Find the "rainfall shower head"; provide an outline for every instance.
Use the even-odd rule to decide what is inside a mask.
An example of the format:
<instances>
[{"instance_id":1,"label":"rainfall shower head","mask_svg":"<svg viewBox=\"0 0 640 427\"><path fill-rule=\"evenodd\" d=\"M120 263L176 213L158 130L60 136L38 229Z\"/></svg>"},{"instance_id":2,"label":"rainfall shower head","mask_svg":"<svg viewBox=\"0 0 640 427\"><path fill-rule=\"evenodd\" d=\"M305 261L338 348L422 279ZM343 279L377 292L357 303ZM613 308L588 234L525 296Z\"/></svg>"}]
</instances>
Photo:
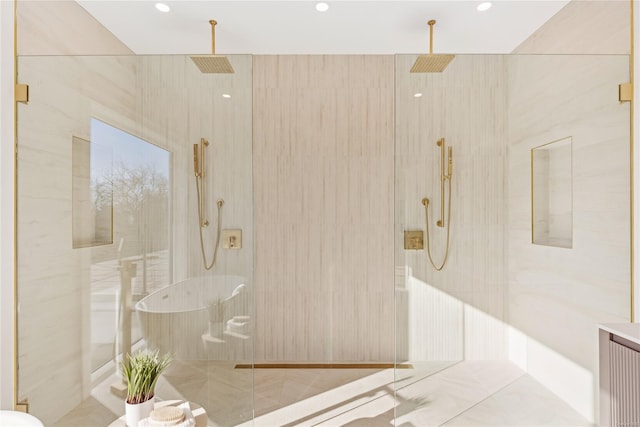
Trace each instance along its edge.
<instances>
[{"instance_id":1,"label":"rainfall shower head","mask_svg":"<svg viewBox=\"0 0 640 427\"><path fill-rule=\"evenodd\" d=\"M436 22L435 20L429 20L428 24L430 28L430 43L429 54L419 56L410 71L412 73L427 73L442 72L456 56L452 54L433 54L433 28Z\"/></svg>"},{"instance_id":2,"label":"rainfall shower head","mask_svg":"<svg viewBox=\"0 0 640 427\"><path fill-rule=\"evenodd\" d=\"M215 55L215 25L218 23L214 20L210 20L212 31L212 55L195 55L191 56L192 60L202 73L234 73L233 67L226 56L219 56Z\"/></svg>"},{"instance_id":3,"label":"rainfall shower head","mask_svg":"<svg viewBox=\"0 0 640 427\"><path fill-rule=\"evenodd\" d=\"M442 72L454 58L456 56L452 54L428 54L424 55L420 55L417 59L410 71L412 73L429 73Z\"/></svg>"}]
</instances>

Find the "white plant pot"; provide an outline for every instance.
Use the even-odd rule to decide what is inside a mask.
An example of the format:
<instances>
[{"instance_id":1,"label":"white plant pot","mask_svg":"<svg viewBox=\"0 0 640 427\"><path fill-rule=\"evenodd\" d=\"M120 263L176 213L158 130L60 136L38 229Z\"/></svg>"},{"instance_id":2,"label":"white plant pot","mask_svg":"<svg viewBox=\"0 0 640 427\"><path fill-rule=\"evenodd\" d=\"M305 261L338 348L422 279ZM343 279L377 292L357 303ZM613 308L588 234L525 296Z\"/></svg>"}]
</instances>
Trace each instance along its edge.
<instances>
[{"instance_id":1,"label":"white plant pot","mask_svg":"<svg viewBox=\"0 0 640 427\"><path fill-rule=\"evenodd\" d=\"M144 402L139 404L130 404L125 401L125 405L126 425L129 427L138 427L139 421L146 418L150 416L151 411L154 409L154 405L155 397L154 397Z\"/></svg>"}]
</instances>

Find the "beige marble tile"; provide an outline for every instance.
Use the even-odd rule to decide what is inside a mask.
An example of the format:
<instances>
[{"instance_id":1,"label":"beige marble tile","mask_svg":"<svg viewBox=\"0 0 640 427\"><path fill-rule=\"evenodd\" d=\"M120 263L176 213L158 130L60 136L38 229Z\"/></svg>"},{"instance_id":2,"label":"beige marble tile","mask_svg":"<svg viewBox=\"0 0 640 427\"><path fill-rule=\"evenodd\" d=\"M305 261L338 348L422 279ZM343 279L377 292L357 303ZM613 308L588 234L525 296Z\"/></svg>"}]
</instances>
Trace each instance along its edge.
<instances>
[{"instance_id":1,"label":"beige marble tile","mask_svg":"<svg viewBox=\"0 0 640 427\"><path fill-rule=\"evenodd\" d=\"M393 361L393 242L392 238L393 158L393 56L254 56L254 84L253 95L255 219L256 235L256 361Z\"/></svg>"},{"instance_id":2,"label":"beige marble tile","mask_svg":"<svg viewBox=\"0 0 640 427\"><path fill-rule=\"evenodd\" d=\"M591 426L585 419L537 382L514 366L506 362L468 361L441 370L433 363L419 366L408 375L394 380L393 370L336 369L330 370L306 369L259 369L255 370L235 369L232 364L206 361L177 362L170 375L163 375L158 383L157 396L159 400L186 399L198 403L207 411L210 426L339 426L411 425L422 426L450 425L481 426L485 425L510 426L520 425L545 427L576 426ZM91 397L66 415L57 425L106 425L124 413L123 401L110 393L109 386L115 379L111 377L94 387ZM251 390L255 374L256 415L253 421Z\"/></svg>"},{"instance_id":3,"label":"beige marble tile","mask_svg":"<svg viewBox=\"0 0 640 427\"><path fill-rule=\"evenodd\" d=\"M615 91L619 82L628 80L628 56L529 56L509 57L509 89L520 96L509 98L509 244L509 285L508 308L509 323L529 337L526 349L530 373L552 391L567 401L587 419L593 419L595 412L593 396L597 391L593 378L597 377L597 323L628 321L630 308L629 169L629 105L619 103ZM530 148L568 136L572 136L573 160L573 248L569 249L531 244L530 181ZM548 372L571 373L572 382L562 379L565 375L549 375Z\"/></svg>"},{"instance_id":4,"label":"beige marble tile","mask_svg":"<svg viewBox=\"0 0 640 427\"><path fill-rule=\"evenodd\" d=\"M501 426L505 427L524 426L590 427L594 425L588 421L547 389L527 375L521 377L460 415L442 425L447 426Z\"/></svg>"},{"instance_id":5,"label":"beige marble tile","mask_svg":"<svg viewBox=\"0 0 640 427\"><path fill-rule=\"evenodd\" d=\"M71 250L71 147L72 135L90 139L90 118L110 110L113 123L127 129L136 117L135 108L136 87L135 80L136 62L134 58L24 57L19 60L20 79L28 80L33 98L19 110L18 199L18 277L19 327L18 333L19 365L19 397L29 399L31 411L46 424L51 424L85 400L90 394L90 297L88 288L91 258L87 250Z\"/></svg>"},{"instance_id":6,"label":"beige marble tile","mask_svg":"<svg viewBox=\"0 0 640 427\"><path fill-rule=\"evenodd\" d=\"M505 57L497 55L457 55L444 73L412 74L408 72L415 59L415 55L397 55L396 60L396 95L395 254L396 264L407 266L404 283L399 287L404 293L399 313L405 313L406 318L399 319L398 339L400 354L411 360L498 359L506 357L506 348L501 327L505 319L504 303L507 290L506 242L507 236L507 88L505 84L507 70ZM434 225L441 213L440 184L440 149L435 143L445 137L446 145L453 149L453 174L451 182L451 221L450 250L446 266L439 273L430 264L425 250L403 250L403 234L404 230L423 230L426 239L425 209L421 202L425 196L431 199L430 226L432 255L437 264L442 261L446 244L447 231ZM494 321L478 322L464 318L468 311L465 306L482 312Z\"/></svg>"},{"instance_id":7,"label":"beige marble tile","mask_svg":"<svg viewBox=\"0 0 640 427\"><path fill-rule=\"evenodd\" d=\"M92 426L107 425L120 416L119 414L112 412L101 404L93 397L89 397L59 420L52 427L85 427Z\"/></svg>"},{"instance_id":8,"label":"beige marble tile","mask_svg":"<svg viewBox=\"0 0 640 427\"><path fill-rule=\"evenodd\" d=\"M262 390L262 379L265 375L270 377L276 375L282 378L277 383L303 392L296 395L289 392L278 394L269 393L273 402L277 400L278 404L260 411L256 407L256 416L255 425L265 426L282 425L302 425L311 426L320 424L333 417L358 407L392 391L393 387L393 370L345 369L326 370L322 369L303 369L290 372L271 373L270 370L256 370L256 386ZM262 396L266 392L256 389L256 402L262 402ZM297 387L291 387L291 382L298 382ZM288 380L283 383L283 377ZM268 383L273 385L273 380Z\"/></svg>"},{"instance_id":9,"label":"beige marble tile","mask_svg":"<svg viewBox=\"0 0 640 427\"><path fill-rule=\"evenodd\" d=\"M208 199L225 198L222 228L241 228L244 232L244 248L237 251L220 250L218 268L208 274L237 274L247 278L246 284L251 288L251 273L253 266L253 227L251 158L252 152L251 123L251 56L243 55L230 58L237 71L233 76L216 77L201 74L187 57L20 57L20 78L29 82L32 96L28 105L22 105L19 114L18 264L20 315L19 337L20 361L20 396L28 398L33 412L47 424L54 422L89 396L91 367L91 332L100 329L91 323L91 277L92 249L71 250L71 142L74 135L90 140L90 118L97 118L171 152L172 156L172 175L173 265L149 274L164 274L163 286L171 282L170 275L177 280L203 274L198 237L193 172L192 144L204 136L211 141ZM115 281L104 282L102 275L95 285L103 293L114 292L119 286L116 269ZM63 395L55 391L61 387L69 391ZM221 96L226 92L232 93L230 100ZM205 243L214 245L209 234ZM43 378L42 371L52 373Z\"/></svg>"},{"instance_id":10,"label":"beige marble tile","mask_svg":"<svg viewBox=\"0 0 640 427\"><path fill-rule=\"evenodd\" d=\"M524 374L521 370L507 362L477 361L466 361L439 372L420 381L399 389L396 394L399 407L396 411L396 423L400 425L407 423L423 426L437 426L462 413Z\"/></svg>"},{"instance_id":11,"label":"beige marble tile","mask_svg":"<svg viewBox=\"0 0 640 427\"><path fill-rule=\"evenodd\" d=\"M599 0L597 1L571 1L512 52L519 54L626 54L630 53L630 2Z\"/></svg>"},{"instance_id":12,"label":"beige marble tile","mask_svg":"<svg viewBox=\"0 0 640 427\"><path fill-rule=\"evenodd\" d=\"M66 1L22 1L17 3L18 55L130 55L134 53L76 2Z\"/></svg>"}]
</instances>

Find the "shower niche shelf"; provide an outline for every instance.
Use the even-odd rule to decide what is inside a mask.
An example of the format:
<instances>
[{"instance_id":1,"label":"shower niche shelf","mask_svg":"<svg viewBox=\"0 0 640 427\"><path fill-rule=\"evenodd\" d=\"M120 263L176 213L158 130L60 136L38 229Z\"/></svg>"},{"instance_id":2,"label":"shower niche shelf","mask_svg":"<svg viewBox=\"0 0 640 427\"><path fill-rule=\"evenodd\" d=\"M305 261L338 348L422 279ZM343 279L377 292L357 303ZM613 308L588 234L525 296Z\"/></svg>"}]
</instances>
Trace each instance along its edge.
<instances>
[{"instance_id":1,"label":"shower niche shelf","mask_svg":"<svg viewBox=\"0 0 640 427\"><path fill-rule=\"evenodd\" d=\"M572 248L572 220L573 216L572 207L572 137L568 137L541 145L531 150L531 172L532 240L533 244L566 248Z\"/></svg>"},{"instance_id":2,"label":"shower niche shelf","mask_svg":"<svg viewBox=\"0 0 640 427\"><path fill-rule=\"evenodd\" d=\"M100 165L112 163L112 151L104 145L74 136L72 140L72 245L74 249L113 244L113 185L104 172L100 172Z\"/></svg>"}]
</instances>

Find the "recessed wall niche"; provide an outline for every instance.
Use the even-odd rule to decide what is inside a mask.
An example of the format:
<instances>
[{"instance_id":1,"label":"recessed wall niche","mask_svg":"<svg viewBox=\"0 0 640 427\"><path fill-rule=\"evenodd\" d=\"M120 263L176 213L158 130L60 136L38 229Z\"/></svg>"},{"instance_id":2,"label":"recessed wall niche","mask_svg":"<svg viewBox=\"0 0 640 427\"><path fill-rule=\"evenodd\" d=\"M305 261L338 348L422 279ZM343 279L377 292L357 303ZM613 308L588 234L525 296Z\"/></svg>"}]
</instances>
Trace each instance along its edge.
<instances>
[{"instance_id":1,"label":"recessed wall niche","mask_svg":"<svg viewBox=\"0 0 640 427\"><path fill-rule=\"evenodd\" d=\"M572 176L572 137L568 137L547 143L531 149L532 209L532 243L542 245L566 248L572 248L572 221L573 217Z\"/></svg>"},{"instance_id":2,"label":"recessed wall niche","mask_svg":"<svg viewBox=\"0 0 640 427\"><path fill-rule=\"evenodd\" d=\"M98 173L97 162L111 164L112 153L109 149L73 135L72 142L72 223L72 248L79 248L104 245L113 243L113 187L108 175Z\"/></svg>"}]
</instances>

